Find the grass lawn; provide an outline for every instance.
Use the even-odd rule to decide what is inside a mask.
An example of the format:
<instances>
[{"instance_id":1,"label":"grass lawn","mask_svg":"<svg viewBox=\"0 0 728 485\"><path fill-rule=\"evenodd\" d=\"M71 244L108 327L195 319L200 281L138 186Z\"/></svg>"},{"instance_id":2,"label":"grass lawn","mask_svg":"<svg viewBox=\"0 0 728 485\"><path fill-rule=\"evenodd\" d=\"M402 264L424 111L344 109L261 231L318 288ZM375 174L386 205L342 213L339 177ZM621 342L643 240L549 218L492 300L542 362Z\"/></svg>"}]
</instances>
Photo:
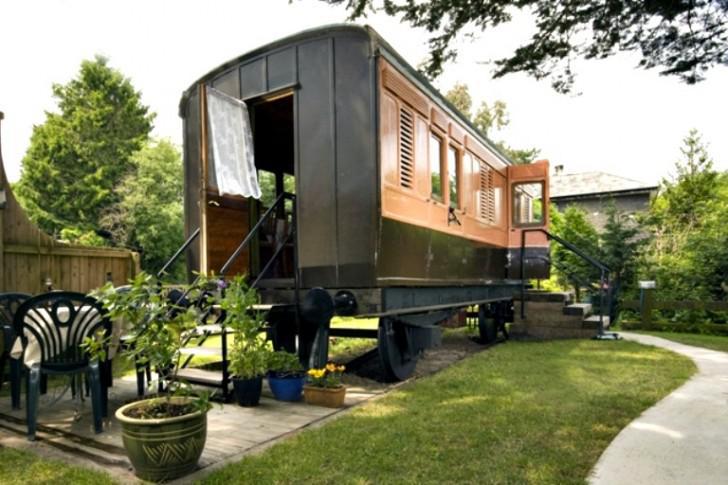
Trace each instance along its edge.
<instances>
[{"instance_id":1,"label":"grass lawn","mask_svg":"<svg viewBox=\"0 0 728 485\"><path fill-rule=\"evenodd\" d=\"M84 468L69 465L57 460L49 460L30 452L0 447L0 483L9 485L34 483L39 484L83 484L97 485L117 483L109 475Z\"/></svg>"},{"instance_id":2,"label":"grass lawn","mask_svg":"<svg viewBox=\"0 0 728 485\"><path fill-rule=\"evenodd\" d=\"M475 355L431 377L419 379L324 426L302 432L291 439L209 476L203 483L423 483L582 483L606 446L626 424L688 378L696 370L691 361L675 354L630 342L556 341L552 342L511 342Z\"/></svg>"},{"instance_id":3,"label":"grass lawn","mask_svg":"<svg viewBox=\"0 0 728 485\"><path fill-rule=\"evenodd\" d=\"M633 331L636 333L645 334L663 338L684 344L720 351L728 352L728 337L724 336L718 336L698 334L652 331Z\"/></svg>"}]
</instances>

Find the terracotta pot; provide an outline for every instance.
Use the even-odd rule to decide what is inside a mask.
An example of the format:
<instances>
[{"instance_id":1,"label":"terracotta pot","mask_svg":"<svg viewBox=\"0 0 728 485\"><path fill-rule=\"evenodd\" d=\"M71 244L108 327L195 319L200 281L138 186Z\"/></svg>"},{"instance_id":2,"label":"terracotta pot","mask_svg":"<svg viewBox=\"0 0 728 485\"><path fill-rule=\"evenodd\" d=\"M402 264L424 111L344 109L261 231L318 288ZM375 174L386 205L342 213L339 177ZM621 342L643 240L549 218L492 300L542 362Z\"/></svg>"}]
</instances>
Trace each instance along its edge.
<instances>
[{"instance_id":1,"label":"terracotta pot","mask_svg":"<svg viewBox=\"0 0 728 485\"><path fill-rule=\"evenodd\" d=\"M323 406L333 408L338 408L343 406L347 389L343 386L336 388L326 388L308 385L304 385L304 401L309 404Z\"/></svg>"}]
</instances>

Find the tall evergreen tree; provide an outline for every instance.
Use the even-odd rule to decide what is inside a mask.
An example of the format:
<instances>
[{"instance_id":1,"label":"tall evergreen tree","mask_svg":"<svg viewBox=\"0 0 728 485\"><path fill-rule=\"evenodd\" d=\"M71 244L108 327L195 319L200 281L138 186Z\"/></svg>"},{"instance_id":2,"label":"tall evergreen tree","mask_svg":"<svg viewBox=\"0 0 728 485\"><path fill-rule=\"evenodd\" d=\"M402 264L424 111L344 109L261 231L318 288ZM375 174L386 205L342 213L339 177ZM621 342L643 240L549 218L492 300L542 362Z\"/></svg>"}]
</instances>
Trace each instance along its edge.
<instances>
[{"instance_id":1,"label":"tall evergreen tree","mask_svg":"<svg viewBox=\"0 0 728 485\"><path fill-rule=\"evenodd\" d=\"M676 163L676 177L663 180L658 195L652 202L646 223L654 236L647 253L642 271L644 277L657 280L659 294L666 299L726 299L728 295L728 232L725 228L728 217L728 174L716 172L700 136L694 129L684 138L683 158ZM696 313L690 317L702 316Z\"/></svg>"},{"instance_id":2,"label":"tall evergreen tree","mask_svg":"<svg viewBox=\"0 0 728 485\"><path fill-rule=\"evenodd\" d=\"M597 231L587 218L585 211L575 205L570 205L560 214L553 206L550 212L551 218L551 232L574 245L586 254L595 257L599 255L599 239ZM595 283L600 277L599 271L577 255L559 244L551 244L551 253L552 267L556 274L558 283L565 287L573 286L577 300L581 300L581 289Z\"/></svg>"},{"instance_id":3,"label":"tall evergreen tree","mask_svg":"<svg viewBox=\"0 0 728 485\"><path fill-rule=\"evenodd\" d=\"M119 71L110 67L106 58L96 56L94 60L83 61L77 77L65 85L53 84L53 94L58 103L59 113L46 112L46 122L34 127L30 146L22 162L22 174L15 188L18 197L32 219L48 232L58 234L64 227L82 231L97 230L102 212L120 200L115 188L135 168L129 157L148 139L154 116L141 101L141 95Z\"/></svg>"},{"instance_id":4,"label":"tall evergreen tree","mask_svg":"<svg viewBox=\"0 0 728 485\"><path fill-rule=\"evenodd\" d=\"M136 169L120 183L116 193L120 196L120 201L105 212L102 218L102 226L111 233L115 243L141 252L141 265L144 270L155 274L182 243L184 238L183 195L183 168L180 150L168 140L152 140L130 158ZM174 275L181 280L183 268L179 264Z\"/></svg>"},{"instance_id":5,"label":"tall evergreen tree","mask_svg":"<svg viewBox=\"0 0 728 485\"><path fill-rule=\"evenodd\" d=\"M610 268L611 287L616 297L635 288L639 252L645 241L639 225L634 218L627 215L617 209L612 200L606 208L607 220L600 237L600 260Z\"/></svg>"}]
</instances>

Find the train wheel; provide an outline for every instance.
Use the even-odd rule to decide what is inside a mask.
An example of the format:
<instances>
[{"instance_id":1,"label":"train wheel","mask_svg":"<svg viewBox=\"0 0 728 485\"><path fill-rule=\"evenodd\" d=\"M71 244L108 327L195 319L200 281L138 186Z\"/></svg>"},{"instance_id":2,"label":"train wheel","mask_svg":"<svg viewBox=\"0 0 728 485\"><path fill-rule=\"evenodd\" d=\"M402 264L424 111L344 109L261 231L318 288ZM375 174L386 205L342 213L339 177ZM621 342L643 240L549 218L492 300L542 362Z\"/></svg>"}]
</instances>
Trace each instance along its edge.
<instances>
[{"instance_id":1,"label":"train wheel","mask_svg":"<svg viewBox=\"0 0 728 485\"><path fill-rule=\"evenodd\" d=\"M378 333L378 348L386 381L397 381L406 379L412 375L417 361L417 355L411 351L408 341L405 326L401 323L389 318L380 318Z\"/></svg>"},{"instance_id":2,"label":"train wheel","mask_svg":"<svg viewBox=\"0 0 728 485\"><path fill-rule=\"evenodd\" d=\"M481 343L487 344L495 342L497 338L497 331L498 329L494 309L489 305L479 305L478 314L478 324Z\"/></svg>"}]
</instances>

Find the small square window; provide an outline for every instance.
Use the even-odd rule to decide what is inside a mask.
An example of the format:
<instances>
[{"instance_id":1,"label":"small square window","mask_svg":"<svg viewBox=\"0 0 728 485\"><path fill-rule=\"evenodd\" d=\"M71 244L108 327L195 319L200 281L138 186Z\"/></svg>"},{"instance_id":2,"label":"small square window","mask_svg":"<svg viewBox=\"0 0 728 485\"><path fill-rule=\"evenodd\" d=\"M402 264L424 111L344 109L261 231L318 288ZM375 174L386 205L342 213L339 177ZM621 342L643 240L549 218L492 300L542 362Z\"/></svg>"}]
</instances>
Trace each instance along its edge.
<instances>
[{"instance_id":1,"label":"small square window","mask_svg":"<svg viewBox=\"0 0 728 485\"><path fill-rule=\"evenodd\" d=\"M513 186L513 202L512 206L513 216L513 224L516 226L534 226L541 225L544 220L543 191L543 185L541 182L520 183Z\"/></svg>"}]
</instances>

